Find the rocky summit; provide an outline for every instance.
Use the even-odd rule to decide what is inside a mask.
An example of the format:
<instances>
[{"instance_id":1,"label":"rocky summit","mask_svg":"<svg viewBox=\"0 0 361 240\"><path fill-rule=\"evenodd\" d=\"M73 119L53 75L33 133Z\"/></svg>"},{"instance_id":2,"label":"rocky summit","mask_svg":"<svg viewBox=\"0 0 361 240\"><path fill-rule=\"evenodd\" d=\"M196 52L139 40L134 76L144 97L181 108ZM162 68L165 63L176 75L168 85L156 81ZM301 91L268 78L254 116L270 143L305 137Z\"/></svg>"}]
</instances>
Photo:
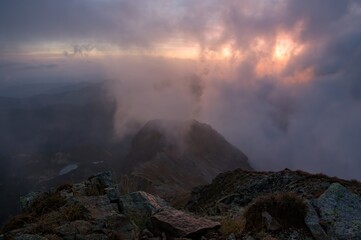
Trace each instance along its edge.
<instances>
[{"instance_id":1,"label":"rocky summit","mask_svg":"<svg viewBox=\"0 0 361 240\"><path fill-rule=\"evenodd\" d=\"M60 186L56 189L46 193L31 193L21 199L23 213L10 220L2 229L3 235L0 235L0 239L34 240L39 239L111 239L170 239L188 237L197 239L209 231L220 228L220 223L200 216L176 210L163 200L156 196L140 191L120 196L118 189L110 172L104 172L91 177L87 180L76 184Z\"/></svg>"},{"instance_id":2,"label":"rocky summit","mask_svg":"<svg viewBox=\"0 0 361 240\"><path fill-rule=\"evenodd\" d=\"M314 239L318 240L331 239L361 239L361 183L354 181L348 181L319 174L311 174L300 171L285 170L278 172L255 172L239 169L219 174L210 184L194 188L186 206L177 209L169 203L157 196L141 191L137 191L126 194L121 194L111 172L103 172L90 177L84 182L63 185L44 193L31 193L21 198L22 213L9 220L3 227L0 239L51 239L142 239L147 240L182 239L221 239L232 240L243 239L247 240L266 239L270 240L283 239Z\"/></svg>"}]
</instances>

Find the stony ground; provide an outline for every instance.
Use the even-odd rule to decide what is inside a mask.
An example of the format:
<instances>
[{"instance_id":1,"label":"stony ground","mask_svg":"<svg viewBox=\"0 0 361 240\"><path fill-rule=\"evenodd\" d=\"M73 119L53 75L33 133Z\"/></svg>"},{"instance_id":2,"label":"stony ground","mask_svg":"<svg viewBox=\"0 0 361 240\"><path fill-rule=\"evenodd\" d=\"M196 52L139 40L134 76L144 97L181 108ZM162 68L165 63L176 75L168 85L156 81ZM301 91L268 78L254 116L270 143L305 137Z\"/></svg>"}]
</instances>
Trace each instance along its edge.
<instances>
[{"instance_id":1,"label":"stony ground","mask_svg":"<svg viewBox=\"0 0 361 240\"><path fill-rule=\"evenodd\" d=\"M286 170L278 172L253 172L240 170L219 174L211 184L194 189L186 208L182 210L176 209L159 197L140 191L121 195L110 172L104 172L91 177L87 180L79 183L60 186L56 189L46 193L33 193L21 198L23 213L13 218L3 227L0 239L17 239L21 240L50 239L159 239L225 239L229 240L242 239L252 240L257 239L361 239L361 184L355 181L347 181L318 174L314 175L303 172Z\"/></svg>"}]
</instances>

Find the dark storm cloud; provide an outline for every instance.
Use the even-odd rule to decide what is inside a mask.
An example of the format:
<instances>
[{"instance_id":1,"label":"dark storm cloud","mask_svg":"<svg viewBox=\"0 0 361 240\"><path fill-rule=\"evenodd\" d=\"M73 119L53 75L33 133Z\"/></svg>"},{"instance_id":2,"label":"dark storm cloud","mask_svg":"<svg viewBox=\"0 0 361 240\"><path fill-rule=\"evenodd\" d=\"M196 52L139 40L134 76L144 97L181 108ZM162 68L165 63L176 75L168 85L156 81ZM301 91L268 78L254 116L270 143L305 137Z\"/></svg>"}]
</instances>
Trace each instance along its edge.
<instances>
[{"instance_id":1,"label":"dark storm cloud","mask_svg":"<svg viewBox=\"0 0 361 240\"><path fill-rule=\"evenodd\" d=\"M245 150L258 168L269 169L278 169L283 167L300 168L315 172L323 172L349 178L361 178L359 171L361 164L361 151L358 147L361 143L361 106L360 102L361 74L359 65L361 58L361 31L357 23L361 22L361 10L359 1L318 1L285 1L283 6L276 10L269 6L262 16L245 14L241 7L246 1L229 1L230 5L223 17L226 27L227 37L235 39L239 47L249 47L255 36L270 36L280 30L291 31L301 22L302 28L297 37L300 42L308 46L308 50L298 58L292 59L284 73L290 73L298 69L313 68L314 74L312 81L304 85L291 86L279 84L279 76L260 77L254 74L253 70L259 56L255 53L251 54L239 68L238 83L224 84L220 96L215 106L224 120L214 119L214 125ZM253 82L253 87L248 87L249 81Z\"/></svg>"},{"instance_id":2,"label":"dark storm cloud","mask_svg":"<svg viewBox=\"0 0 361 240\"><path fill-rule=\"evenodd\" d=\"M65 55L81 55L98 48L98 44L109 43L124 48L150 49L169 40L184 39L199 47L201 51L198 63L200 69L195 66L180 66L167 59L123 59L118 62L110 59L102 63L109 79L121 78L120 83L111 84L109 88L118 94L118 117L115 124L126 124L136 119L143 121L171 116L178 118L185 117L198 117L216 128L249 156L254 166L261 169L300 168L315 172L324 172L344 177L361 179L361 109L361 2L356 0L225 0L221 1L159 0L155 1L67 0L56 1L42 0L23 1L17 0L3 0L0 4L0 49L21 49L28 44L40 44L50 42L64 42L74 48ZM277 74L258 75L255 68L261 59L271 54L279 32L291 33L297 44L305 46L302 54L291 58L284 69ZM232 50L242 50L245 57L239 62L230 60L236 73L227 79L219 79L217 65L210 62L209 52L216 51L231 43ZM312 68L312 80L302 84L283 84L282 79ZM256 38L263 38L270 48L263 51L252 50Z\"/></svg>"},{"instance_id":3,"label":"dark storm cloud","mask_svg":"<svg viewBox=\"0 0 361 240\"><path fill-rule=\"evenodd\" d=\"M150 43L149 39L155 40L163 34L172 30L167 27L167 22L158 20L159 18L158 14L152 7L152 3L144 1L104 1L92 0L88 1L80 0L66 0L58 1L36 0L25 2L18 0L5 0L0 2L0 43L6 46L22 45L20 43L55 41L72 41L91 40L105 42L112 42L125 45L146 45Z\"/></svg>"}]
</instances>

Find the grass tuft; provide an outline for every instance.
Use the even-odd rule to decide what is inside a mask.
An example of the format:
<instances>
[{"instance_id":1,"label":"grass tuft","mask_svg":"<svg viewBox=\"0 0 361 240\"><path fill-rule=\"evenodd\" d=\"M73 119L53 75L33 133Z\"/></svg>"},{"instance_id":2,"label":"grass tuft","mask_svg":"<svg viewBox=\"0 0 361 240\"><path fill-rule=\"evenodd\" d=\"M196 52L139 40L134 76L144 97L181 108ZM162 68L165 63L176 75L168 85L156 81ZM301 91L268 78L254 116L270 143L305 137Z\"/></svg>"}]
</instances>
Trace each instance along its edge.
<instances>
[{"instance_id":1,"label":"grass tuft","mask_svg":"<svg viewBox=\"0 0 361 240\"><path fill-rule=\"evenodd\" d=\"M224 237L226 237L233 233L235 234L239 233L243 231L245 227L245 220L242 216L238 215L236 216L228 216L224 217L221 221L221 225L220 232Z\"/></svg>"},{"instance_id":2,"label":"grass tuft","mask_svg":"<svg viewBox=\"0 0 361 240\"><path fill-rule=\"evenodd\" d=\"M266 228L266 220L262 216L262 212L266 211L276 220L280 223L283 228L300 227L305 227L304 219L307 213L307 206L301 197L298 196L294 193L289 192L289 193L272 194L260 197L257 198L246 210L244 216L246 220L245 231L250 232L258 232Z\"/></svg>"}]
</instances>

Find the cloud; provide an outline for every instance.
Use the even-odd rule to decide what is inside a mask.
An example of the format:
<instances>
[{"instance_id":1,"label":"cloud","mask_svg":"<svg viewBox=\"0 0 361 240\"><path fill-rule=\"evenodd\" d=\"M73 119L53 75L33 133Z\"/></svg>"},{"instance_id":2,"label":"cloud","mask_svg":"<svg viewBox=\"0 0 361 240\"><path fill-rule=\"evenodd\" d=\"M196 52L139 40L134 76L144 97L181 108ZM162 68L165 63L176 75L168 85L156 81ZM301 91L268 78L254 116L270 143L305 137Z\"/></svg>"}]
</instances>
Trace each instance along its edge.
<instances>
[{"instance_id":1,"label":"cloud","mask_svg":"<svg viewBox=\"0 0 361 240\"><path fill-rule=\"evenodd\" d=\"M0 4L0 51L8 49L26 51L29 46L41 46L50 43L61 43L66 46L73 46L72 53L64 52L66 56L90 54L94 51L101 51L101 45L107 44L133 52L133 57L106 57L95 61L105 78L114 80L109 84L109 90L116 95L118 106L115 122L119 134L124 134L138 122L144 122L156 118L195 118L209 123L249 156L252 163L259 169L299 168L314 172L324 172L348 178L361 178L359 171L361 163L361 138L361 71L359 65L361 61L361 4L357 0L331 1L313 0L298 1L292 0L279 0L169 1L164 0L146 1L126 1L68 0L58 1L34 0L31 5L18 0L4 0ZM186 52L196 48L198 58L190 60L176 60L157 56L157 51L164 48L170 51L178 47L185 47L177 52ZM88 65L88 69L95 67L93 63ZM67 61L81 61L74 58ZM144 53L154 53L151 57Z\"/></svg>"},{"instance_id":2,"label":"cloud","mask_svg":"<svg viewBox=\"0 0 361 240\"><path fill-rule=\"evenodd\" d=\"M73 49L72 53L68 53L68 51L64 51L64 56L69 57L73 57L78 55L81 56L86 56L86 54L94 50L95 48L96 47L91 44L83 44L79 45L73 45Z\"/></svg>"}]
</instances>

